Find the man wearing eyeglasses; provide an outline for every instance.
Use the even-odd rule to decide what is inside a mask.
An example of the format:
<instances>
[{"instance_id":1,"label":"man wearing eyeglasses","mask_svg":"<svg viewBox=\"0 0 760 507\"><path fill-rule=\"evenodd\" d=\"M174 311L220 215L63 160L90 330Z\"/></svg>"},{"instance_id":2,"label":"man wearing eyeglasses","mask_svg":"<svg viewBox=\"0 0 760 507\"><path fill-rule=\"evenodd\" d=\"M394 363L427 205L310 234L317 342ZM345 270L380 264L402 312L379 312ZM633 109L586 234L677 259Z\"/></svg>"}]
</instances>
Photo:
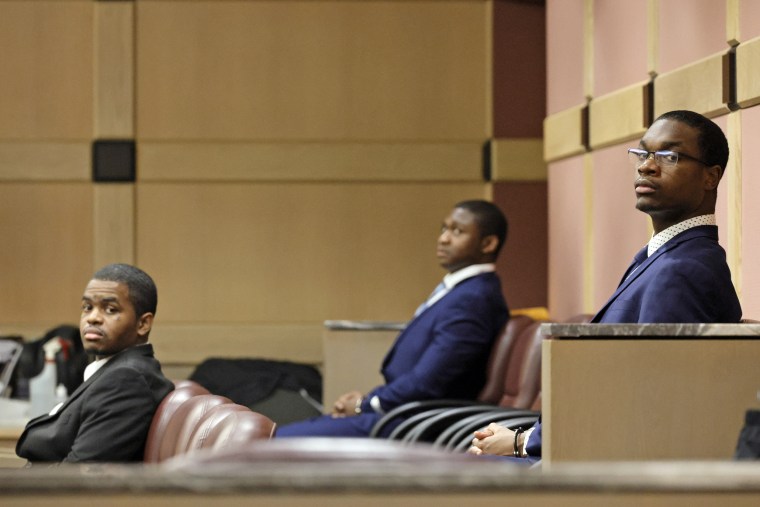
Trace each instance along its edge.
<instances>
[{"instance_id":1,"label":"man wearing eyeglasses","mask_svg":"<svg viewBox=\"0 0 760 507\"><path fill-rule=\"evenodd\" d=\"M714 215L718 185L726 167L729 154L727 139L719 127L706 117L691 111L672 111L659 116L641 139L638 148L628 149L630 162L635 171L634 187L636 198L636 208L651 216L654 233L648 244L636 254L615 292L591 321L595 323L736 323L741 320L742 312L731 278L724 251L718 242L718 232ZM475 433L470 453L532 458L524 462L533 461L541 456L541 420L527 432L513 431L495 423Z\"/></svg>"},{"instance_id":2,"label":"man wearing eyeglasses","mask_svg":"<svg viewBox=\"0 0 760 507\"><path fill-rule=\"evenodd\" d=\"M718 242L718 232L714 216L718 185L726 167L729 153L727 141L721 129L713 122L700 114L689 111L673 111L661 115L650 127L640 141L639 148L628 150L635 177L636 208L651 216L654 234L647 246L637 253L615 292L591 321L603 323L733 323L740 321L742 313L725 258L725 252Z\"/></svg>"}]
</instances>

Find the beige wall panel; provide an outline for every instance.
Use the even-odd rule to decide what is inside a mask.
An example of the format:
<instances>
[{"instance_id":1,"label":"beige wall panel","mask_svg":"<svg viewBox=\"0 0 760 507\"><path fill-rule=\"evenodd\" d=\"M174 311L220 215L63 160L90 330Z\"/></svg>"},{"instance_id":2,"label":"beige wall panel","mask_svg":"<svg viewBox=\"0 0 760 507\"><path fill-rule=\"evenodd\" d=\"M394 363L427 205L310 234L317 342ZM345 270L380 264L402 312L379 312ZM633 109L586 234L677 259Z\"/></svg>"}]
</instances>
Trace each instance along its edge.
<instances>
[{"instance_id":1,"label":"beige wall panel","mask_svg":"<svg viewBox=\"0 0 760 507\"><path fill-rule=\"evenodd\" d=\"M760 256L760 229L757 225L757 221L760 216L760 202L757 198L757 191L760 187L760 145L757 141L760 137L760 106L741 111L740 141L742 145L740 165L743 169L741 177L742 189L741 201L742 205L741 220L742 228L740 232L741 242L741 252L739 257L741 281L741 303L745 318L760 320L760 263L756 261Z\"/></svg>"},{"instance_id":2,"label":"beige wall panel","mask_svg":"<svg viewBox=\"0 0 760 507\"><path fill-rule=\"evenodd\" d=\"M585 75L584 70L587 62L584 61L585 37L585 15L584 6L587 0L547 0L546 5L547 89L547 114L552 115L572 107L585 99L584 82Z\"/></svg>"},{"instance_id":3,"label":"beige wall panel","mask_svg":"<svg viewBox=\"0 0 760 507\"><path fill-rule=\"evenodd\" d=\"M737 102L743 107L748 107L760 103L760 38L738 45L736 52L736 84Z\"/></svg>"},{"instance_id":4,"label":"beige wall panel","mask_svg":"<svg viewBox=\"0 0 760 507\"><path fill-rule=\"evenodd\" d=\"M646 83L640 83L604 96L593 99L589 105L589 138L590 146L595 149L633 139L639 139L648 127L645 123L645 107Z\"/></svg>"},{"instance_id":5,"label":"beige wall panel","mask_svg":"<svg viewBox=\"0 0 760 507\"><path fill-rule=\"evenodd\" d=\"M437 144L431 143L340 143L166 143L142 142L138 151L139 178L143 181L159 180L272 181L294 180L309 181L321 180L338 181L447 181L480 180L482 176L482 142Z\"/></svg>"},{"instance_id":6,"label":"beige wall panel","mask_svg":"<svg viewBox=\"0 0 760 507\"><path fill-rule=\"evenodd\" d=\"M0 187L0 235L4 246L0 251L0 277L3 289L0 293L0 323L22 324L27 323L43 323L44 327L52 327L61 323L78 322L81 294L92 273L92 192L90 184L72 183L28 184L2 183Z\"/></svg>"},{"instance_id":7,"label":"beige wall panel","mask_svg":"<svg viewBox=\"0 0 760 507\"><path fill-rule=\"evenodd\" d=\"M143 183L137 187L137 263L155 278L162 293L161 316L162 323L312 323L330 319L376 320L407 320L421 300L426 297L444 273L435 260L435 245L440 224L456 201L486 196L485 184L240 184L185 184Z\"/></svg>"},{"instance_id":8,"label":"beige wall panel","mask_svg":"<svg viewBox=\"0 0 760 507\"><path fill-rule=\"evenodd\" d=\"M491 180L496 181L545 181L547 177L547 168L543 158L543 139L494 139L491 145Z\"/></svg>"},{"instance_id":9,"label":"beige wall panel","mask_svg":"<svg viewBox=\"0 0 760 507\"><path fill-rule=\"evenodd\" d=\"M735 2L739 4L739 11L738 15L739 21L739 40L744 41L760 36L760 27L757 22L760 17L760 3L755 0L728 0L733 3Z\"/></svg>"},{"instance_id":10,"label":"beige wall panel","mask_svg":"<svg viewBox=\"0 0 760 507\"><path fill-rule=\"evenodd\" d=\"M89 181L91 176L91 146L89 142L76 143L72 142L22 142L0 142L0 180L11 181Z\"/></svg>"},{"instance_id":11,"label":"beige wall panel","mask_svg":"<svg viewBox=\"0 0 760 507\"><path fill-rule=\"evenodd\" d=\"M710 117L729 112L728 108L723 101L723 76L722 53L707 58L665 74L659 75L654 81L655 108L654 115L656 117L665 112L680 109L686 109L696 111Z\"/></svg>"},{"instance_id":12,"label":"beige wall panel","mask_svg":"<svg viewBox=\"0 0 760 507\"><path fill-rule=\"evenodd\" d=\"M93 269L98 269L107 264L117 262L134 263L135 212L134 205L134 185L126 183L107 183L94 185L93 231L94 235L94 264Z\"/></svg>"},{"instance_id":13,"label":"beige wall panel","mask_svg":"<svg viewBox=\"0 0 760 507\"><path fill-rule=\"evenodd\" d=\"M656 0L656 7L659 20L658 63L657 73L667 73L714 54L728 49L726 28L727 24L727 0ZM681 22L673 22L677 19Z\"/></svg>"},{"instance_id":14,"label":"beige wall panel","mask_svg":"<svg viewBox=\"0 0 760 507\"><path fill-rule=\"evenodd\" d=\"M323 361L322 346L323 326L319 323L274 325L262 324L254 325L206 324L180 325L163 323L163 308L168 297L163 291L163 286L157 283L159 291L159 306L154 327L149 340L154 346L157 358L165 365L174 367L178 365L195 365L210 357L249 358L265 358L319 364Z\"/></svg>"},{"instance_id":15,"label":"beige wall panel","mask_svg":"<svg viewBox=\"0 0 760 507\"><path fill-rule=\"evenodd\" d=\"M582 153L586 150L583 143L583 116L585 106L579 106L548 116L544 122L544 158L547 162Z\"/></svg>"},{"instance_id":16,"label":"beige wall panel","mask_svg":"<svg viewBox=\"0 0 760 507\"><path fill-rule=\"evenodd\" d=\"M480 2L379 1L375 2L351 1L163 2L139 2L137 6L138 137L145 139L379 139L470 139L487 137L490 128L488 53L488 3Z\"/></svg>"},{"instance_id":17,"label":"beige wall panel","mask_svg":"<svg viewBox=\"0 0 760 507\"><path fill-rule=\"evenodd\" d=\"M95 38L96 42L95 61L95 115L94 122L95 138L134 138L134 2L95 2Z\"/></svg>"},{"instance_id":18,"label":"beige wall panel","mask_svg":"<svg viewBox=\"0 0 760 507\"><path fill-rule=\"evenodd\" d=\"M0 138L13 139L75 139L90 138L92 130L92 102L93 62L92 21L93 1L0 1L0 46L2 53L0 60Z\"/></svg>"},{"instance_id":19,"label":"beige wall panel","mask_svg":"<svg viewBox=\"0 0 760 507\"><path fill-rule=\"evenodd\" d=\"M757 405L757 365L760 360L760 344L757 340L709 339L625 339L603 340L586 339L544 341L543 399L544 420L549 421L543 431L543 459L552 463L564 461L707 460L729 460L734 452L745 410ZM594 428L598 431L578 431L578 428Z\"/></svg>"}]
</instances>

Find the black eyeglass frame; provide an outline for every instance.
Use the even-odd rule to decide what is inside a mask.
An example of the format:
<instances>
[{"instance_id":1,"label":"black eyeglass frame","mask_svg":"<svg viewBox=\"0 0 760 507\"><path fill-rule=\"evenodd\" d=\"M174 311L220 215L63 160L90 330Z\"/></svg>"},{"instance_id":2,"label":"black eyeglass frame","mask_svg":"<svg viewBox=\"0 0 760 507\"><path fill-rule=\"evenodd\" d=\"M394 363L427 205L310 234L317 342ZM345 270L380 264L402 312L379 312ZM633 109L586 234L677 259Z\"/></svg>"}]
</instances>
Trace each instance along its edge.
<instances>
[{"instance_id":1,"label":"black eyeglass frame","mask_svg":"<svg viewBox=\"0 0 760 507\"><path fill-rule=\"evenodd\" d=\"M676 166L680 158L690 159L708 167L715 164L709 164L700 159L681 152L670 150L663 150L651 151L635 148L628 149L628 154L636 156L638 159L639 164L636 168L640 167L648 160L650 155L654 155L654 160L657 165L671 167ZM676 159L674 162L670 163L666 157L675 155ZM646 154L646 158L642 159L640 157ZM667 162L662 163L663 159Z\"/></svg>"}]
</instances>

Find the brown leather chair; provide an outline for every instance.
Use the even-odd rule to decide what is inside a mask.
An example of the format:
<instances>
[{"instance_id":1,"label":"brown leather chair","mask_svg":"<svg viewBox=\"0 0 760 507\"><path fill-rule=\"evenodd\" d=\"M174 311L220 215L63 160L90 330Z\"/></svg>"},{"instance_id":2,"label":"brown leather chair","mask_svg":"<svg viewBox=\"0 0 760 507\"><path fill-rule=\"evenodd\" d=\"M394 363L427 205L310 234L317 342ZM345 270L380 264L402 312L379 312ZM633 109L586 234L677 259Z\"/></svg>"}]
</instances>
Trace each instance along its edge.
<instances>
[{"instance_id":1,"label":"brown leather chair","mask_svg":"<svg viewBox=\"0 0 760 507\"><path fill-rule=\"evenodd\" d=\"M199 423L191 436L185 452L189 453L199 449L213 449L218 451L239 446L255 440L267 440L275 437L276 425L271 419L244 406L235 404L224 404L211 409Z\"/></svg>"},{"instance_id":2,"label":"brown leather chair","mask_svg":"<svg viewBox=\"0 0 760 507\"><path fill-rule=\"evenodd\" d=\"M175 381L175 389L168 394L162 401L155 413L149 430L144 453L144 462L150 463L154 463L159 461L160 444L166 433L168 424L176 410L186 401L194 396L211 393L198 383L189 380Z\"/></svg>"}]
</instances>

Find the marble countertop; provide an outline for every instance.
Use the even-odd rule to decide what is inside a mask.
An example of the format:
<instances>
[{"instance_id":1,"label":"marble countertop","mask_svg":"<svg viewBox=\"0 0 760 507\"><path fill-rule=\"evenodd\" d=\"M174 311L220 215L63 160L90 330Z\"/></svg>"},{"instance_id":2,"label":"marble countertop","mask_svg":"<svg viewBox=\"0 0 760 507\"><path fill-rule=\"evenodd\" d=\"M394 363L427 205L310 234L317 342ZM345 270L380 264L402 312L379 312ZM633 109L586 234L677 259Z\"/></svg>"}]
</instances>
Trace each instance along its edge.
<instances>
[{"instance_id":1,"label":"marble countertop","mask_svg":"<svg viewBox=\"0 0 760 507\"><path fill-rule=\"evenodd\" d=\"M374 321L332 320L324 320L324 326L330 330L366 330L373 331L389 330L398 331L403 330L406 326L406 322Z\"/></svg>"},{"instance_id":2,"label":"marble countertop","mask_svg":"<svg viewBox=\"0 0 760 507\"><path fill-rule=\"evenodd\" d=\"M685 338L749 338L760 337L760 324L752 323L738 324L609 324L568 323L543 323L540 331L545 335L560 339L565 338L592 337L598 338L627 337L662 337Z\"/></svg>"}]
</instances>

